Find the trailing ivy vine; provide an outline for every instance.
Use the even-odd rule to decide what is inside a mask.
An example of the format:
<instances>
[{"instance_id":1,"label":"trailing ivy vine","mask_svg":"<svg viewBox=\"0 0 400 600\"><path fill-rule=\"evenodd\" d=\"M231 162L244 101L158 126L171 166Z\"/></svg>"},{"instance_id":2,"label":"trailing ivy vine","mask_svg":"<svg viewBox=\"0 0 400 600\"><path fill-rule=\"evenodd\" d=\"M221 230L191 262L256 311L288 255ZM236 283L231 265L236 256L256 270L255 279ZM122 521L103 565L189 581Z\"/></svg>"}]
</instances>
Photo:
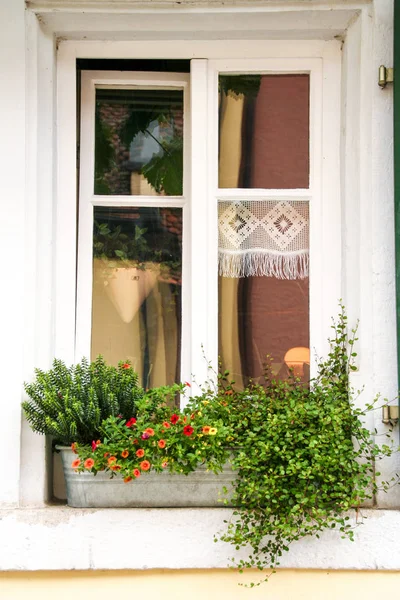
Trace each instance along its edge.
<instances>
[{"instance_id":1,"label":"trailing ivy vine","mask_svg":"<svg viewBox=\"0 0 400 600\"><path fill-rule=\"evenodd\" d=\"M224 422L230 424L230 443L235 449L233 463L238 472L234 490L233 503L235 507L232 519L227 522L227 529L215 538L231 544L237 549L251 549L248 558L231 562L241 571L247 568L267 569L265 581L279 565L281 557L295 541L311 536L319 537L324 529L338 529L343 538L354 539L354 529L347 512L360 506L380 489L387 490L396 480L380 481L376 466L378 460L394 451L393 446L376 444L364 423L368 411L376 408L378 397L364 409L356 408L349 383L349 373L355 369L353 347L356 341L356 328L347 335L347 318L343 306L337 321L333 326L334 334L327 359L319 364L317 374L308 387L294 378L287 381L275 381L267 368L263 384L253 384L240 391L229 381L227 372L220 377L219 403L213 403L212 408Z\"/></svg>"}]
</instances>

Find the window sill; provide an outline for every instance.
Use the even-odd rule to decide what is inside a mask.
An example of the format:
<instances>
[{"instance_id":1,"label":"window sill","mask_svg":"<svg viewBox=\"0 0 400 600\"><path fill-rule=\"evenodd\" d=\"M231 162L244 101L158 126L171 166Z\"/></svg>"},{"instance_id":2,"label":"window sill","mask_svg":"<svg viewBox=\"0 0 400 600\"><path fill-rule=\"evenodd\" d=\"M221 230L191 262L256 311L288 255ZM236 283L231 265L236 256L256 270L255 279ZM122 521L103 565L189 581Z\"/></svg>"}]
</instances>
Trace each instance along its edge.
<instances>
[{"instance_id":1,"label":"window sill","mask_svg":"<svg viewBox=\"0 0 400 600\"><path fill-rule=\"evenodd\" d=\"M214 543L214 533L224 530L224 522L233 512L228 508L138 509L75 509L64 506L49 506L42 508L0 510L0 538L9 542L0 546L0 568L5 571L22 570L32 571L47 570L81 570L96 569L103 570L126 569L132 570L155 569L193 569L226 568L234 553L231 546L222 542ZM310 539L295 543L290 552L282 558L280 567L300 569L400 570L400 511L364 509L362 523L356 530L354 543L341 539L339 532L327 531L320 540ZM355 520L354 512L350 517Z\"/></svg>"}]
</instances>

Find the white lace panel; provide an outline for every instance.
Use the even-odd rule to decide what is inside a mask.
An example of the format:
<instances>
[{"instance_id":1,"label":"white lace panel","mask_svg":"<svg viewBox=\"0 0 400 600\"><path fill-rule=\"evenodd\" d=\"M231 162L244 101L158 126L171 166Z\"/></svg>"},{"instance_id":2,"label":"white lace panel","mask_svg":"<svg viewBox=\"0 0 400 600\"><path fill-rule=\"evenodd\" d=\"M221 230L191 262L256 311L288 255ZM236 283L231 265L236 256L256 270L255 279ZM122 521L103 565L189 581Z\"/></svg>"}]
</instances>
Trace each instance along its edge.
<instances>
[{"instance_id":1,"label":"white lace panel","mask_svg":"<svg viewBox=\"0 0 400 600\"><path fill-rule=\"evenodd\" d=\"M231 201L219 200L218 205L219 235L219 274L226 277L268 276L283 279L302 279L308 276L309 266L309 201L285 200L249 200Z\"/></svg>"}]
</instances>

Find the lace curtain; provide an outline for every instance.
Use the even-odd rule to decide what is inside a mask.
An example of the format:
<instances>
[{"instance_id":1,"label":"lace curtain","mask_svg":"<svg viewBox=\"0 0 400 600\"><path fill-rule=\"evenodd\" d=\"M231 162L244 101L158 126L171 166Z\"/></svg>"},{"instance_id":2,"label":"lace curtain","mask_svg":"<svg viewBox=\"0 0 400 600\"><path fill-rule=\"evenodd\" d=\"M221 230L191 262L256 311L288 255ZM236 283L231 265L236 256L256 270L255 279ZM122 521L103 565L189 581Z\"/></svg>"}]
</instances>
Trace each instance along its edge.
<instances>
[{"instance_id":1,"label":"lace curtain","mask_svg":"<svg viewBox=\"0 0 400 600\"><path fill-rule=\"evenodd\" d=\"M289 200L249 200L231 201L219 200L218 205L219 247L219 274L225 277L267 276L282 279L303 279L309 276L309 205L307 201Z\"/></svg>"}]
</instances>

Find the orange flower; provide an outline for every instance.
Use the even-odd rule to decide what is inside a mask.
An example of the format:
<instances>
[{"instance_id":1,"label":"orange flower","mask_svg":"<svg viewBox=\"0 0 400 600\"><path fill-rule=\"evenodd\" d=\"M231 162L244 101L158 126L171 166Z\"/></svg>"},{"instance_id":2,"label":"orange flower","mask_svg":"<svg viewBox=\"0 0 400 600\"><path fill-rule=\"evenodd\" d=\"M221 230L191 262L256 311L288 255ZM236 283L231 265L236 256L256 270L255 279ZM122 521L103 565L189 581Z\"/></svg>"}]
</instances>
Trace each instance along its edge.
<instances>
[{"instance_id":1,"label":"orange flower","mask_svg":"<svg viewBox=\"0 0 400 600\"><path fill-rule=\"evenodd\" d=\"M77 443L75 442L71 444L71 450L75 453L77 453L76 449L77 445Z\"/></svg>"},{"instance_id":2,"label":"orange flower","mask_svg":"<svg viewBox=\"0 0 400 600\"><path fill-rule=\"evenodd\" d=\"M106 458L109 456L109 453L107 452L102 455Z\"/></svg>"},{"instance_id":3,"label":"orange flower","mask_svg":"<svg viewBox=\"0 0 400 600\"><path fill-rule=\"evenodd\" d=\"M225 390L225 395L233 395L233 391L231 390L227 390L226 392Z\"/></svg>"},{"instance_id":4,"label":"orange flower","mask_svg":"<svg viewBox=\"0 0 400 600\"><path fill-rule=\"evenodd\" d=\"M167 428L166 429L170 428L170 423L169 423L166 421L167 422L163 422L163 427Z\"/></svg>"},{"instance_id":5,"label":"orange flower","mask_svg":"<svg viewBox=\"0 0 400 600\"><path fill-rule=\"evenodd\" d=\"M202 428L202 432L205 434L209 434L210 430L210 427L209 426L205 426Z\"/></svg>"},{"instance_id":6,"label":"orange flower","mask_svg":"<svg viewBox=\"0 0 400 600\"><path fill-rule=\"evenodd\" d=\"M132 481L132 477L130 476L126 476L128 477L125 477L123 481L125 482L123 483L127 483L131 481Z\"/></svg>"},{"instance_id":7,"label":"orange flower","mask_svg":"<svg viewBox=\"0 0 400 600\"><path fill-rule=\"evenodd\" d=\"M71 467L75 469L79 467L81 463L80 459L76 459L72 462Z\"/></svg>"},{"instance_id":8,"label":"orange flower","mask_svg":"<svg viewBox=\"0 0 400 600\"><path fill-rule=\"evenodd\" d=\"M151 465L149 461L145 460L140 463L140 468L144 471L148 471L150 469Z\"/></svg>"},{"instance_id":9,"label":"orange flower","mask_svg":"<svg viewBox=\"0 0 400 600\"><path fill-rule=\"evenodd\" d=\"M129 451L127 450L123 450L125 451L122 451L121 455L123 458L127 458L129 455Z\"/></svg>"},{"instance_id":10,"label":"orange flower","mask_svg":"<svg viewBox=\"0 0 400 600\"><path fill-rule=\"evenodd\" d=\"M110 468L112 469L110 470L117 471L121 470L121 466L119 465L112 465Z\"/></svg>"},{"instance_id":11,"label":"orange flower","mask_svg":"<svg viewBox=\"0 0 400 600\"><path fill-rule=\"evenodd\" d=\"M141 473L140 473L139 469L135 469L133 470L133 474L136 478L140 477Z\"/></svg>"},{"instance_id":12,"label":"orange flower","mask_svg":"<svg viewBox=\"0 0 400 600\"><path fill-rule=\"evenodd\" d=\"M136 455L138 458L142 458L144 456L144 452L145 453L143 449L139 449L136 451Z\"/></svg>"},{"instance_id":13,"label":"orange flower","mask_svg":"<svg viewBox=\"0 0 400 600\"><path fill-rule=\"evenodd\" d=\"M91 470L90 469L94 466L94 460L91 458L89 458L85 460L84 465L85 469Z\"/></svg>"},{"instance_id":14,"label":"orange flower","mask_svg":"<svg viewBox=\"0 0 400 600\"><path fill-rule=\"evenodd\" d=\"M158 445L161 449L165 448L166 444L165 440L163 439L162 439L158 441Z\"/></svg>"},{"instance_id":15,"label":"orange flower","mask_svg":"<svg viewBox=\"0 0 400 600\"><path fill-rule=\"evenodd\" d=\"M96 443L97 446L101 445L101 440L97 440Z\"/></svg>"},{"instance_id":16,"label":"orange flower","mask_svg":"<svg viewBox=\"0 0 400 600\"><path fill-rule=\"evenodd\" d=\"M148 428L145 430L145 434L146 433L150 436L154 436L155 433L153 429L152 428Z\"/></svg>"},{"instance_id":17,"label":"orange flower","mask_svg":"<svg viewBox=\"0 0 400 600\"><path fill-rule=\"evenodd\" d=\"M127 363L124 363L120 366L124 369L129 369L131 365L130 364L126 362Z\"/></svg>"},{"instance_id":18,"label":"orange flower","mask_svg":"<svg viewBox=\"0 0 400 600\"><path fill-rule=\"evenodd\" d=\"M162 464L162 468L166 468L168 465L168 461L163 461Z\"/></svg>"},{"instance_id":19,"label":"orange flower","mask_svg":"<svg viewBox=\"0 0 400 600\"><path fill-rule=\"evenodd\" d=\"M110 465L115 462L116 462L117 458L114 456L110 456L108 459L108 464Z\"/></svg>"}]
</instances>

